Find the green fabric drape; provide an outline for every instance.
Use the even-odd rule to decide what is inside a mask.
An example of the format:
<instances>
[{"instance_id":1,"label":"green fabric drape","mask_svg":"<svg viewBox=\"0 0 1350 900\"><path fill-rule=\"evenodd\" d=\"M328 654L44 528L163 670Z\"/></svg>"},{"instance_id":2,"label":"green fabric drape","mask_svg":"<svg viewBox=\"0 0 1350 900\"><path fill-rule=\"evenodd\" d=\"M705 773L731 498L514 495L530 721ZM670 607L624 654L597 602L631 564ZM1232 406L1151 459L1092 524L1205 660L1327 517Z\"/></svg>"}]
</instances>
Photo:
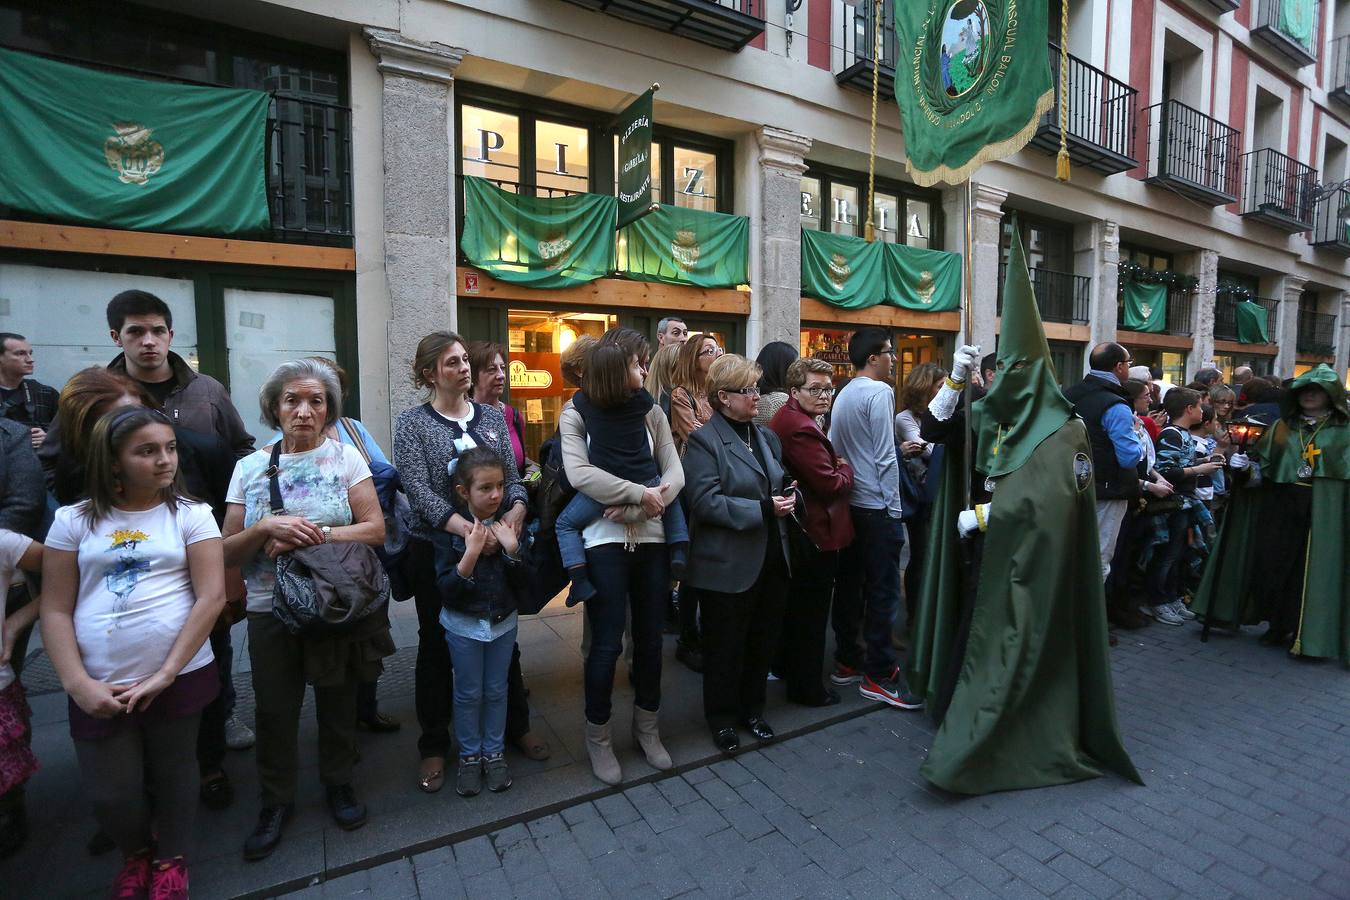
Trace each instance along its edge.
<instances>
[{"instance_id":1,"label":"green fabric drape","mask_svg":"<svg viewBox=\"0 0 1350 900\"><path fill-rule=\"evenodd\" d=\"M804 229L801 233L801 277L803 294L844 309L863 309L882 303L886 296L886 279L882 243L866 241L857 237Z\"/></svg>"},{"instance_id":2,"label":"green fabric drape","mask_svg":"<svg viewBox=\"0 0 1350 900\"><path fill-rule=\"evenodd\" d=\"M880 242L868 242L861 237L801 229L801 277L803 294L844 309L863 309L883 303L913 310L936 312L958 309L960 304L962 274L960 254Z\"/></svg>"},{"instance_id":3,"label":"green fabric drape","mask_svg":"<svg viewBox=\"0 0 1350 900\"><path fill-rule=\"evenodd\" d=\"M929 711L934 711L939 696L950 693L962 611L962 567L964 562L959 541L955 540L959 514L963 506L964 480L962 469L965 462L964 445L953 442L946 445L942 456L939 489L931 508L928 538L923 561L923 574L911 649L907 662L909 687L916 696L924 699Z\"/></svg>"},{"instance_id":4,"label":"green fabric drape","mask_svg":"<svg viewBox=\"0 0 1350 900\"><path fill-rule=\"evenodd\" d=\"M591 194L578 194L548 198L522 196L502 189L479 177L464 177L465 216L460 245L468 261L498 280L539 288L563 288L585 284L611 274L615 268L615 245L616 197Z\"/></svg>"},{"instance_id":5,"label":"green fabric drape","mask_svg":"<svg viewBox=\"0 0 1350 900\"><path fill-rule=\"evenodd\" d=\"M1238 341L1244 343L1268 343L1270 339L1268 328L1268 310L1260 304L1249 300L1234 304L1234 314Z\"/></svg>"},{"instance_id":6,"label":"green fabric drape","mask_svg":"<svg viewBox=\"0 0 1350 900\"><path fill-rule=\"evenodd\" d=\"M1047 3L1018 3L1012 0L908 0L894 5L898 45L902 50L895 81L907 88L895 91L905 137L908 170L916 183L925 187L943 180L954 185L966 179L980 164L1015 153L1032 138L1043 114L1054 105L1054 91L1046 45Z\"/></svg>"},{"instance_id":7,"label":"green fabric drape","mask_svg":"<svg viewBox=\"0 0 1350 900\"><path fill-rule=\"evenodd\" d=\"M241 235L265 232L270 228L265 166L266 121L270 98L265 92L187 85L117 75L0 49L0 149L0 204L53 220L127 229L213 235Z\"/></svg>"},{"instance_id":8,"label":"green fabric drape","mask_svg":"<svg viewBox=\"0 0 1350 900\"><path fill-rule=\"evenodd\" d=\"M654 87L646 91L621 113L616 124L618 139L618 224L621 228L652 212L652 108Z\"/></svg>"},{"instance_id":9,"label":"green fabric drape","mask_svg":"<svg viewBox=\"0 0 1350 900\"><path fill-rule=\"evenodd\" d=\"M1279 0L1279 30L1284 34L1305 48L1312 48L1316 11L1315 0Z\"/></svg>"},{"instance_id":10,"label":"green fabric drape","mask_svg":"<svg viewBox=\"0 0 1350 900\"><path fill-rule=\"evenodd\" d=\"M1124 313L1121 325L1128 330L1147 333L1163 333L1166 329L1167 285L1135 281L1128 281L1124 287Z\"/></svg>"},{"instance_id":11,"label":"green fabric drape","mask_svg":"<svg viewBox=\"0 0 1350 900\"><path fill-rule=\"evenodd\" d=\"M699 210L662 204L658 209L621 230L618 254L618 271L634 280L692 285L708 288L732 288L748 282L749 222L747 217Z\"/></svg>"},{"instance_id":12,"label":"green fabric drape","mask_svg":"<svg viewBox=\"0 0 1350 900\"><path fill-rule=\"evenodd\" d=\"M934 312L959 309L962 283L962 258L958 253L918 248L899 244L885 244L883 252L886 277L886 301L893 305L909 309Z\"/></svg>"}]
</instances>

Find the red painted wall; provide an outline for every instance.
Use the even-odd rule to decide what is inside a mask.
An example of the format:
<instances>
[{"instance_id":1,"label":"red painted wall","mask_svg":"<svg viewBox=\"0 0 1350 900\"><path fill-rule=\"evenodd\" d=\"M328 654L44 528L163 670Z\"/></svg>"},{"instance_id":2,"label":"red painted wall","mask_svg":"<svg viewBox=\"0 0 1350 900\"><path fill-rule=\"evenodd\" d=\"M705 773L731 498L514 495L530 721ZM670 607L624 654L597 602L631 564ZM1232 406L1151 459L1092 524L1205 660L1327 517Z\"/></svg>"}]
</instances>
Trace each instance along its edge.
<instances>
[{"instance_id":1,"label":"red painted wall","mask_svg":"<svg viewBox=\"0 0 1350 900\"><path fill-rule=\"evenodd\" d=\"M1147 108L1159 99L1150 96L1152 39L1154 19L1154 0L1132 0L1129 82L1139 91L1138 126L1136 130L1134 155L1142 164L1131 172L1132 177L1143 179L1147 174L1149 128Z\"/></svg>"},{"instance_id":2,"label":"red painted wall","mask_svg":"<svg viewBox=\"0 0 1350 900\"><path fill-rule=\"evenodd\" d=\"M1305 91L1301 88L1295 88L1291 93L1290 99L1288 147L1285 151L1290 157L1298 159L1298 151L1302 106Z\"/></svg>"},{"instance_id":3,"label":"red painted wall","mask_svg":"<svg viewBox=\"0 0 1350 900\"><path fill-rule=\"evenodd\" d=\"M828 71L831 67L831 50L830 43L831 21L831 0L807 0L806 9L806 30L808 41L807 61L809 65Z\"/></svg>"}]
</instances>

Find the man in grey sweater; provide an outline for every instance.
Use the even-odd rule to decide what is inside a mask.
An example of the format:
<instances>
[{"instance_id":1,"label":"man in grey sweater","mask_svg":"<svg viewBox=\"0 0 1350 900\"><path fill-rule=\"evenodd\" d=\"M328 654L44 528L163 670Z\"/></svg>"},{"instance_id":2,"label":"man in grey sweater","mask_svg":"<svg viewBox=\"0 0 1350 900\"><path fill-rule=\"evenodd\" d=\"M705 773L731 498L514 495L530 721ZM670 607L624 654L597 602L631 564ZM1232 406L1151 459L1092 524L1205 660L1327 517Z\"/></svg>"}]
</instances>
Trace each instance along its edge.
<instances>
[{"instance_id":1,"label":"man in grey sweater","mask_svg":"<svg viewBox=\"0 0 1350 900\"><path fill-rule=\"evenodd\" d=\"M900 581L899 557L904 543L898 466L893 427L895 400L890 380L894 372L895 352L888 330L870 325L855 332L849 343L849 357L857 373L836 398L828 436L839 454L852 465L855 479L849 510L856 534L853 543L842 551L834 599L833 624L836 635L836 666L830 680L837 685L858 684L861 696L904 709L919 709L923 702L912 696L900 675L891 635L899 605Z\"/></svg>"}]
</instances>

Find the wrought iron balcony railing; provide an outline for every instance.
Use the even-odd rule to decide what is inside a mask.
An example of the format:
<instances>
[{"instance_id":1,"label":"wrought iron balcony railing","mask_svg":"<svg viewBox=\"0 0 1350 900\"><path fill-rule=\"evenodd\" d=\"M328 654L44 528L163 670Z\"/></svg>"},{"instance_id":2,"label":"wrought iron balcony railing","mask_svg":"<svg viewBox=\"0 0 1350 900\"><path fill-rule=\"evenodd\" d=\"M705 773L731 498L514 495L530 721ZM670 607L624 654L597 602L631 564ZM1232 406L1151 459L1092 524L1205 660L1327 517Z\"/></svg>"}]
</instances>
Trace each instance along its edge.
<instances>
[{"instance_id":1,"label":"wrought iron balcony railing","mask_svg":"<svg viewBox=\"0 0 1350 900\"><path fill-rule=\"evenodd\" d=\"M1258 0L1255 18L1251 33L1253 37L1261 40L1298 68L1315 62L1318 56L1318 18L1320 11L1320 0Z\"/></svg>"},{"instance_id":2,"label":"wrought iron balcony railing","mask_svg":"<svg viewBox=\"0 0 1350 900\"><path fill-rule=\"evenodd\" d=\"M1264 148L1243 155L1243 196L1241 210L1243 216L1267 223L1291 233L1307 231L1313 226L1313 198L1317 182L1317 172L1311 167L1274 149Z\"/></svg>"},{"instance_id":3,"label":"wrought iron balcony railing","mask_svg":"<svg viewBox=\"0 0 1350 900\"><path fill-rule=\"evenodd\" d=\"M871 93L877 33L876 4L882 4L881 49L877 74L879 97L893 99L896 70L897 48L893 3L888 0L862 0L855 7L846 8L840 24L840 35L843 52L843 67L834 75L838 84Z\"/></svg>"},{"instance_id":4,"label":"wrought iron balcony railing","mask_svg":"<svg viewBox=\"0 0 1350 900\"><path fill-rule=\"evenodd\" d=\"M351 111L349 107L276 95L268 121L268 192L274 234L284 242L325 243L350 246L353 232L351 130Z\"/></svg>"},{"instance_id":5,"label":"wrought iron balcony railing","mask_svg":"<svg viewBox=\"0 0 1350 900\"><path fill-rule=\"evenodd\" d=\"M1239 337L1234 307L1237 302L1244 302L1232 298L1226 292L1218 294L1215 303L1214 338L1218 340L1237 341ZM1278 305L1275 299L1261 297L1250 297L1251 301L1267 309L1268 327L1273 336L1274 321Z\"/></svg>"},{"instance_id":6,"label":"wrought iron balcony railing","mask_svg":"<svg viewBox=\"0 0 1350 900\"><path fill-rule=\"evenodd\" d=\"M1339 187L1322 194L1315 203L1313 232L1311 242L1314 246L1337 251L1350 257L1350 189Z\"/></svg>"},{"instance_id":7,"label":"wrought iron balcony railing","mask_svg":"<svg viewBox=\"0 0 1350 900\"><path fill-rule=\"evenodd\" d=\"M1049 322L1075 324L1087 324L1090 315L1091 277L1035 267L1029 270L1039 312L1043 321ZM1001 263L999 271L997 308L1001 316L1003 306L1003 286L1006 273L1006 263Z\"/></svg>"},{"instance_id":8,"label":"wrought iron balcony railing","mask_svg":"<svg viewBox=\"0 0 1350 900\"><path fill-rule=\"evenodd\" d=\"M1148 125L1148 182L1169 187L1195 200L1215 206L1235 202L1238 191L1238 168L1241 144L1239 131L1174 99L1147 107Z\"/></svg>"},{"instance_id":9,"label":"wrought iron balcony railing","mask_svg":"<svg viewBox=\"0 0 1350 900\"><path fill-rule=\"evenodd\" d=\"M1183 336L1193 334L1193 295L1191 291L1170 286L1167 295L1167 303L1165 323L1165 333ZM1118 328L1125 329L1124 316L1123 288L1118 299Z\"/></svg>"},{"instance_id":10,"label":"wrought iron balcony railing","mask_svg":"<svg viewBox=\"0 0 1350 900\"><path fill-rule=\"evenodd\" d=\"M1321 356L1333 356L1335 352L1336 317L1330 314L1320 313L1310 310L1300 310L1298 314L1298 331L1296 345L1297 352Z\"/></svg>"},{"instance_id":11,"label":"wrought iron balcony railing","mask_svg":"<svg viewBox=\"0 0 1350 900\"><path fill-rule=\"evenodd\" d=\"M565 0L570 3L726 50L738 51L765 31L765 0Z\"/></svg>"},{"instance_id":12,"label":"wrought iron balcony railing","mask_svg":"<svg viewBox=\"0 0 1350 900\"><path fill-rule=\"evenodd\" d=\"M1329 68L1324 71L1324 83L1330 98L1350 105L1350 34L1335 38L1332 43Z\"/></svg>"},{"instance_id":13,"label":"wrought iron balcony railing","mask_svg":"<svg viewBox=\"0 0 1350 900\"><path fill-rule=\"evenodd\" d=\"M1043 118L1032 141L1033 145L1051 154L1058 153L1060 132L1060 104L1068 98L1067 149L1073 162L1107 175L1134 169L1139 163L1132 155L1135 135L1138 90L1069 54L1067 88L1060 84L1061 62L1060 47L1052 42L1049 46L1051 68L1055 83L1055 104Z\"/></svg>"}]
</instances>

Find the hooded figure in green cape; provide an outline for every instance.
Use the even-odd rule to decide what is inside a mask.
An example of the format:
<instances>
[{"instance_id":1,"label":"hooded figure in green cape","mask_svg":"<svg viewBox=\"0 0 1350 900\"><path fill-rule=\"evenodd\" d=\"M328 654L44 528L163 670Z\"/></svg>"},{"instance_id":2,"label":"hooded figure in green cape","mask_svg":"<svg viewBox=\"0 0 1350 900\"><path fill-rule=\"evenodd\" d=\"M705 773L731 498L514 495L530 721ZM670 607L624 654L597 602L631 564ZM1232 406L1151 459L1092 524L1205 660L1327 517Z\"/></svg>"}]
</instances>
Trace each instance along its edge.
<instances>
[{"instance_id":1,"label":"hooded figure in green cape","mask_svg":"<svg viewBox=\"0 0 1350 900\"><path fill-rule=\"evenodd\" d=\"M965 795L1047 786L1096 777L1108 768L1133 781L1140 780L1121 742L1115 718L1102 581L1096 541L1095 495L1088 432L1058 388L1019 238L1015 228L1006 280L995 384L972 408L976 468L994 487L991 503L964 511L950 503L959 496L944 483L947 511L936 510L931 545L958 541L956 519L963 534L982 530L984 546L964 653L952 697L921 773L936 786ZM930 661L952 654L953 628L933 624L950 621L959 585L939 567L926 572L915 654ZM927 558L941 560L942 554L931 550ZM923 682L930 694L937 685Z\"/></svg>"},{"instance_id":2,"label":"hooded figure in green cape","mask_svg":"<svg viewBox=\"0 0 1350 900\"><path fill-rule=\"evenodd\" d=\"M1233 627L1268 620L1271 626L1262 640L1297 655L1339 659L1350 665L1350 566L1346 551L1350 520L1350 416L1344 387L1330 366L1322 364L1296 379L1281 399L1281 418L1261 436L1249 454L1260 482L1237 488L1192 607L1206 624Z\"/></svg>"}]
</instances>

